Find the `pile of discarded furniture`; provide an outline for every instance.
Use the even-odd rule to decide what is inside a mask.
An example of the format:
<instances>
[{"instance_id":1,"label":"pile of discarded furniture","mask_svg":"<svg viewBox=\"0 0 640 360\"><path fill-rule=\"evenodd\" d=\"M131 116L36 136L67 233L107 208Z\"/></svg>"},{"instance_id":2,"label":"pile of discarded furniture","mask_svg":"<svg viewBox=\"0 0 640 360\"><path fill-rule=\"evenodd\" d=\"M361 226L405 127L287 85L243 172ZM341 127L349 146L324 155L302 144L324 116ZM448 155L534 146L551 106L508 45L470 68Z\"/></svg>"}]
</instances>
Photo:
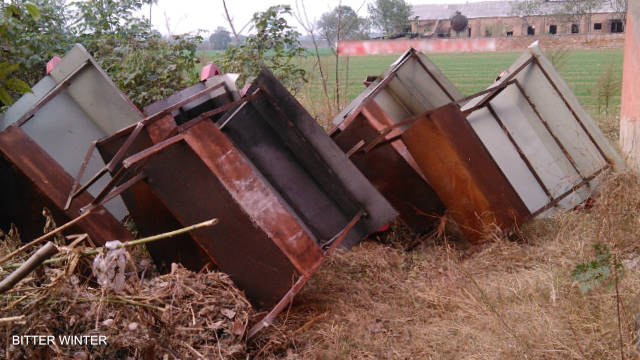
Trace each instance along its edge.
<instances>
[{"instance_id":1,"label":"pile of discarded furniture","mask_svg":"<svg viewBox=\"0 0 640 360\"><path fill-rule=\"evenodd\" d=\"M88 234L97 246L112 240L128 241L133 238L121 221L130 215L142 237L165 232L216 217L219 225L148 244L148 250L159 269L166 270L176 261L195 271L209 265L227 273L257 308L271 311L249 331L250 336L271 323L338 246L349 248L398 217L418 233L431 230L447 212L471 242L482 242L492 231L508 232L532 218L548 216L559 209L571 209L593 196L605 172L625 167L622 160L538 47L534 44L486 90L465 98L426 56L410 49L379 77L367 79L367 88L332 121L336 127L327 134L270 72L264 69L242 95L236 89L234 76L206 69L200 82L139 111L114 84L80 44L75 46L49 73L0 117L0 165L3 201L0 207L0 229L15 223L25 240L36 237L44 226L40 211L46 206L58 224L77 219L74 230Z\"/></svg>"}]
</instances>

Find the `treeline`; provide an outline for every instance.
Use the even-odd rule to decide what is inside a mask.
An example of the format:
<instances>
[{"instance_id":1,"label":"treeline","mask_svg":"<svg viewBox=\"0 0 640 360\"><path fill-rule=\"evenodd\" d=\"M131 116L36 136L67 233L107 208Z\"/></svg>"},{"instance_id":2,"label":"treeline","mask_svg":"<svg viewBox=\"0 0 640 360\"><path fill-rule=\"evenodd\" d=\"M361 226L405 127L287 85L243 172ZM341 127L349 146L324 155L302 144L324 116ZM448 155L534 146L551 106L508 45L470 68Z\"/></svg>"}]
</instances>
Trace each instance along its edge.
<instances>
[{"instance_id":1,"label":"treeline","mask_svg":"<svg viewBox=\"0 0 640 360\"><path fill-rule=\"evenodd\" d=\"M332 10L321 15L318 20L310 24L320 36L323 42L322 46L333 47L338 40L362 40L374 37L390 37L400 33L407 32L412 12L411 6L404 0L376 0L367 6L367 16L358 16L359 9L354 10L351 6L339 5ZM215 50L225 50L228 46L236 43L232 33L222 26L218 26L203 45L207 48ZM293 14L295 18L302 22L309 23L305 17L304 2L299 3ZM311 41L309 34L304 36L299 40ZM239 35L240 41L244 41L245 36Z\"/></svg>"},{"instance_id":2,"label":"treeline","mask_svg":"<svg viewBox=\"0 0 640 360\"><path fill-rule=\"evenodd\" d=\"M95 0L72 2L61 0L12 0L1 2L0 15L0 92L0 102L7 105L45 75L46 62L54 56L62 56L76 43L81 43L96 59L114 81L131 99L139 107L163 98L197 81L197 46L203 39L197 35L182 35L164 39L160 33L152 29L149 20L140 15L140 9L150 0Z\"/></svg>"}]
</instances>

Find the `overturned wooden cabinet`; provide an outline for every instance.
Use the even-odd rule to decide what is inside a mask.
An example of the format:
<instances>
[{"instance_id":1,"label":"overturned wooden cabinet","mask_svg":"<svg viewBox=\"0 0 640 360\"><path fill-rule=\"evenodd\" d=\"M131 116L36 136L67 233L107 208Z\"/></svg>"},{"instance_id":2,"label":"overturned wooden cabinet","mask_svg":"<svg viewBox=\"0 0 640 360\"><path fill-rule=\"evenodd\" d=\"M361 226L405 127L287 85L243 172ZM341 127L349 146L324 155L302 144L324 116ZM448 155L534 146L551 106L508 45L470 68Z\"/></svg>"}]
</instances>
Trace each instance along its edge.
<instances>
[{"instance_id":1,"label":"overturned wooden cabinet","mask_svg":"<svg viewBox=\"0 0 640 360\"><path fill-rule=\"evenodd\" d=\"M73 185L73 178L78 172L83 162L83 155L93 142L141 119L141 115L137 110L112 82L100 67L81 45L75 45L48 74L33 87L33 93L25 94L0 117L0 165L2 189L2 202L0 208L0 227L6 229L11 222L17 225L25 241L42 234L45 221L41 214L43 207L48 207L58 225L64 223L80 215L80 207L90 201L109 180L95 184L76 201L67 204L68 195ZM131 239L131 235L119 221L128 213L119 197L114 199L107 206L96 209L76 226L74 231L88 233L97 245L115 239L123 241ZM86 168L97 169L105 165L97 155L86 160Z\"/></svg>"},{"instance_id":2,"label":"overturned wooden cabinet","mask_svg":"<svg viewBox=\"0 0 640 360\"><path fill-rule=\"evenodd\" d=\"M389 204L351 163L317 123L266 69L258 76L246 96L229 104L233 106L217 122L209 116L214 108L179 125L171 115L163 117L163 130L169 137L122 160L123 175L112 185L125 184L125 179L139 178L178 223L185 226L215 217L220 220L217 226L194 231L188 235L212 262L229 275L258 308L268 308L280 303L291 293L295 293L324 260L326 250L339 242L350 247L397 215Z\"/></svg>"},{"instance_id":3,"label":"overturned wooden cabinet","mask_svg":"<svg viewBox=\"0 0 640 360\"><path fill-rule=\"evenodd\" d=\"M488 89L476 95L461 108L453 103L423 114L413 121L402 137L410 152L438 196L469 239L476 242L484 240L487 234L496 231L508 231L531 218L548 216L558 209L571 209L587 200L597 189L604 171L624 168L624 163L614 149L539 48L534 44L504 73L502 78Z\"/></svg>"},{"instance_id":4,"label":"overturned wooden cabinet","mask_svg":"<svg viewBox=\"0 0 640 360\"><path fill-rule=\"evenodd\" d=\"M417 165L415 160L399 136L406 127L402 124L406 119L452 102L460 101L463 97L455 87L427 57L413 49L409 50L379 76L350 104L333 120L335 127L331 132L332 138L376 188L380 191L399 213L402 219L415 231L422 232L429 230L446 209Z\"/></svg>"},{"instance_id":5,"label":"overturned wooden cabinet","mask_svg":"<svg viewBox=\"0 0 640 360\"><path fill-rule=\"evenodd\" d=\"M133 140L124 153L119 156L121 160L164 140L176 131L177 125L181 125L202 115L220 109L239 99L235 86L233 75L216 75L145 107L146 120L152 119L142 130L132 137L137 124L124 129L113 135L102 139L95 144L105 163L111 163L129 138ZM181 227L180 223L163 202L155 194L146 181L139 181L121 193L123 199L140 235L147 236L170 231ZM160 271L169 271L171 263L180 263L190 269L196 271L211 263L211 259L191 236L185 234L172 238L158 241L148 245L149 252ZM115 161L110 173L114 175L122 170L121 161ZM212 121L219 119L225 112L221 110L207 118ZM132 174L120 180L118 184L125 183L133 178Z\"/></svg>"}]
</instances>

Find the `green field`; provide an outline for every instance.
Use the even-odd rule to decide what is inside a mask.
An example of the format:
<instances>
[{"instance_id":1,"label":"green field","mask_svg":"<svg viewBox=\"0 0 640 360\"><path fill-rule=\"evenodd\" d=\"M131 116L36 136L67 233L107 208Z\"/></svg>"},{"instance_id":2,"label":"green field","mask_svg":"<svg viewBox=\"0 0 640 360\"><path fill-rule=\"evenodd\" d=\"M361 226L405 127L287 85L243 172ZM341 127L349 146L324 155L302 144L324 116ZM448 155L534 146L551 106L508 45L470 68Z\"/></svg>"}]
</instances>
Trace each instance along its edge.
<instances>
[{"instance_id":1,"label":"green field","mask_svg":"<svg viewBox=\"0 0 640 360\"><path fill-rule=\"evenodd\" d=\"M617 121L611 116L607 117L597 112L597 98L594 91L595 85L601 75L611 63L615 68L615 79L617 83L617 90L611 100L610 114L616 114L620 99L620 82L622 71L623 49L612 50L577 50L570 52L560 72L586 109L599 121L605 132L613 138L617 137ZM511 52L464 53L429 54L429 57L458 88L466 96L485 88L520 55L521 51ZM386 55L384 56L365 56L341 58L338 65L340 72L341 107L353 99L363 88L362 82L367 75L380 75L399 55ZM309 71L309 83L296 94L306 108L324 125L337 110L328 106L323 96L318 69L315 65L315 56L300 60L301 65ZM321 58L330 76L329 93L333 95L335 88L335 58L324 54ZM216 58L214 54L205 54L206 59Z\"/></svg>"}]
</instances>

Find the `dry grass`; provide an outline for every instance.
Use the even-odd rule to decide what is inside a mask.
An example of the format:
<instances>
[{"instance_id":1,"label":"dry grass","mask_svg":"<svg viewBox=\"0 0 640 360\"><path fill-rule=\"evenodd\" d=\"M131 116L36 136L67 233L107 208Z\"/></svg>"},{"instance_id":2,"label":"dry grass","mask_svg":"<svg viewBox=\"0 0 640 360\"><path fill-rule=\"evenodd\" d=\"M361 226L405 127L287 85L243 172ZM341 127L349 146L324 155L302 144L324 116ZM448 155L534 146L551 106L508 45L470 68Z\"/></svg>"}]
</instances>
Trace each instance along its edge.
<instances>
[{"instance_id":1,"label":"dry grass","mask_svg":"<svg viewBox=\"0 0 640 360\"><path fill-rule=\"evenodd\" d=\"M246 339L245 334L250 316L253 312L243 293L237 289L227 275L216 271L194 273L174 264L171 273L159 276L138 278L135 272L130 272L127 277L127 289L122 293L106 292L94 283L85 281L76 273L76 269L89 268L81 264L76 268L67 264L60 267L47 267L43 273L34 272L17 287L0 296L0 318L23 316L20 321L0 322L0 359L175 359L204 358L233 359L244 358L246 351ZM107 346L65 345L60 342L58 336L80 335L106 336ZM13 345L11 337L23 335L50 335L56 338L55 344L47 346ZM149 261L144 257L141 262Z\"/></svg>"},{"instance_id":2,"label":"dry grass","mask_svg":"<svg viewBox=\"0 0 640 360\"><path fill-rule=\"evenodd\" d=\"M389 233L376 240L365 241L350 252L340 252L311 280L288 311L281 315L276 326L267 329L247 344L243 335L250 319L257 319L240 292L236 290L225 275L216 272L197 274L176 267L171 274L145 278L140 287L134 274L128 279L133 282L126 294L105 294L90 283L78 282L79 276L62 276L70 267L49 268L44 274L36 274L1 299L2 317L25 314L24 323L0 324L4 351L0 351L0 358L51 357L64 358L83 353L95 358L145 358L197 358L201 355L208 358L309 359L620 359L615 288L603 286L583 295L570 275L575 266L593 259L593 244L606 243L616 261L624 263L627 269L619 284L624 352L627 359L637 357L635 319L640 310L640 246L637 241L640 234L640 183L635 175L625 173L609 176L592 206L528 224L511 239L500 238L479 247L470 247L450 229L440 239L426 239L411 252L404 249L417 238L399 224ZM12 347L7 341L12 334L108 334L110 346L87 348L46 348ZM19 242L7 235L0 251L7 252ZM139 253L135 258L139 272L145 257Z\"/></svg>"},{"instance_id":3,"label":"dry grass","mask_svg":"<svg viewBox=\"0 0 640 360\"><path fill-rule=\"evenodd\" d=\"M463 243L445 238L407 253L400 247L368 241L349 252L337 254L312 280L299 296L281 324L262 334L252 346L259 358L320 359L601 359L620 358L615 289L605 286L582 294L570 275L575 266L594 258L592 245L598 242L607 244L614 257L630 265L629 259L638 259L640 226L640 184L633 174L621 174L609 177L592 207L527 224L515 240L502 239L478 249L469 248ZM619 284L624 350L626 358L637 357L634 318L640 311L640 268L628 268Z\"/></svg>"}]
</instances>

